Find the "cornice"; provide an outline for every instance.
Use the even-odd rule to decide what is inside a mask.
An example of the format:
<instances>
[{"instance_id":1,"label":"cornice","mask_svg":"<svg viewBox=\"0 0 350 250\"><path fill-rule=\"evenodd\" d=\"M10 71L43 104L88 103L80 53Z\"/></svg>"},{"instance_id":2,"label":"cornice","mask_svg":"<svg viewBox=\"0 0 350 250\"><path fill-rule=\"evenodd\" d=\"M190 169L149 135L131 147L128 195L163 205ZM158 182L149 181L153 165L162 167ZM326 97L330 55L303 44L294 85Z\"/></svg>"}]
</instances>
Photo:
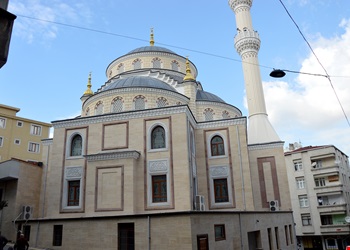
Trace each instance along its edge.
<instances>
[{"instance_id":1,"label":"cornice","mask_svg":"<svg viewBox=\"0 0 350 250\"><path fill-rule=\"evenodd\" d=\"M103 152L96 154L84 155L85 158L86 156L87 161L91 162L92 161L112 160L119 159L124 159L128 158L133 159L139 159L140 155L141 155L140 152L133 150L131 151L119 151L107 152Z\"/></svg>"},{"instance_id":2,"label":"cornice","mask_svg":"<svg viewBox=\"0 0 350 250\"><path fill-rule=\"evenodd\" d=\"M43 146L48 146L53 144L53 139L51 138L47 139L45 139L41 140Z\"/></svg>"},{"instance_id":3,"label":"cornice","mask_svg":"<svg viewBox=\"0 0 350 250\"><path fill-rule=\"evenodd\" d=\"M259 32L246 30L247 31L242 31L238 33L235 37L234 42L235 40L235 47L237 51L241 56L246 53L248 52L257 54L260 48L260 39L258 33Z\"/></svg>"},{"instance_id":4,"label":"cornice","mask_svg":"<svg viewBox=\"0 0 350 250\"><path fill-rule=\"evenodd\" d=\"M187 105L180 105L176 106L161 108L149 109L134 111L130 111L119 113L111 113L100 115L94 116L80 117L71 119L55 121L52 122L54 128L64 128L73 127L86 126L90 124L104 123L116 121L116 120L120 121L140 118L161 116L166 115L170 115L174 114L185 113L188 115L192 115Z\"/></svg>"},{"instance_id":5,"label":"cornice","mask_svg":"<svg viewBox=\"0 0 350 250\"><path fill-rule=\"evenodd\" d=\"M222 120L203 122L201 122L197 124L196 129L204 129L213 128L230 126L241 125L246 125L246 117L242 117L240 118L235 118Z\"/></svg>"},{"instance_id":6,"label":"cornice","mask_svg":"<svg viewBox=\"0 0 350 250\"><path fill-rule=\"evenodd\" d=\"M197 107L198 109L198 106L208 106L208 104L212 106L216 106L224 108L227 108L228 107L235 110L237 113L242 115L242 112L236 107L232 105L227 103L223 103L207 101L196 101Z\"/></svg>"},{"instance_id":7,"label":"cornice","mask_svg":"<svg viewBox=\"0 0 350 250\"><path fill-rule=\"evenodd\" d=\"M178 92L170 91L171 90L166 90L154 88L144 87L146 88L138 87L135 87L131 88L126 88L114 89L100 92L91 97L84 103L83 108L83 109L93 103L106 97L118 95L123 94L127 94L135 92L136 93L148 93L153 94L155 93L164 96L168 96L172 97L177 98L182 102L186 104L189 102L189 98Z\"/></svg>"},{"instance_id":8,"label":"cornice","mask_svg":"<svg viewBox=\"0 0 350 250\"><path fill-rule=\"evenodd\" d=\"M265 149L282 148L283 150L284 143L283 141L279 141L277 142L273 142L258 144L254 144L248 145L248 150L251 151Z\"/></svg>"}]
</instances>

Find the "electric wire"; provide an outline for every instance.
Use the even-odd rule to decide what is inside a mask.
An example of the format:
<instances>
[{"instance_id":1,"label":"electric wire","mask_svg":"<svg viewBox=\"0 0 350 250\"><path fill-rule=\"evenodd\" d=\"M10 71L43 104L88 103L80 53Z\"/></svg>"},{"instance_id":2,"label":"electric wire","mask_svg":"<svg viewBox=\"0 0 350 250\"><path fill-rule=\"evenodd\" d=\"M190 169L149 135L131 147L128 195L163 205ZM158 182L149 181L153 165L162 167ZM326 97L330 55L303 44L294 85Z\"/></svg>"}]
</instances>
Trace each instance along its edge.
<instances>
[{"instance_id":1,"label":"electric wire","mask_svg":"<svg viewBox=\"0 0 350 250\"><path fill-rule=\"evenodd\" d=\"M315 57L317 61L324 71L325 73L325 75L319 75L321 76L325 76L328 80L340 106L342 111L349 126L350 128L350 123L342 104L335 89L331 80L331 76L330 76L325 68L314 51L310 44L304 35L296 22L289 12L288 10L282 1L283 0L279 0L286 12L296 27L304 40L306 42L312 53ZM290 72L292 72L291 70Z\"/></svg>"}]
</instances>

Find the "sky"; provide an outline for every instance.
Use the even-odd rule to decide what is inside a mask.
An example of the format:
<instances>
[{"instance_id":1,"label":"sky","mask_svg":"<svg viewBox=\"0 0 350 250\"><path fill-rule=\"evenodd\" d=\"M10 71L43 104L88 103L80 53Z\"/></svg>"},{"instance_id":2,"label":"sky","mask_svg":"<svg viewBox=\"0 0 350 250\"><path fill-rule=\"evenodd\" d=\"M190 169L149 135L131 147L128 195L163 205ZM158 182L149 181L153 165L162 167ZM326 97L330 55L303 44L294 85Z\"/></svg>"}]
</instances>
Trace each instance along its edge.
<instances>
[{"instance_id":1,"label":"sky","mask_svg":"<svg viewBox=\"0 0 350 250\"><path fill-rule=\"evenodd\" d=\"M92 73L92 88L94 92L107 80L105 71L110 62L136 48L149 45L150 28L154 29L155 45L165 47L183 56L188 56L198 69L197 80L201 82L204 90L215 94L241 110L244 116L248 116L245 94L241 59L234 47L234 37L236 33L235 15L229 6L227 0L181 0L175 1L151 0L9 0L8 11L18 16L14 24L8 60L0 70L0 103L21 109L17 116L44 122L49 122L79 116L81 109L80 98L85 90L89 73ZM273 126L286 146L290 143L298 142L305 146L334 145L350 157L350 82L350 2L346 0L254 0L251 11L253 26L260 36L261 46L259 53L259 61L268 116ZM269 73L274 69L284 69L289 71L310 73L314 75L287 72L284 78L270 78ZM331 76L326 78L317 74Z\"/></svg>"}]
</instances>

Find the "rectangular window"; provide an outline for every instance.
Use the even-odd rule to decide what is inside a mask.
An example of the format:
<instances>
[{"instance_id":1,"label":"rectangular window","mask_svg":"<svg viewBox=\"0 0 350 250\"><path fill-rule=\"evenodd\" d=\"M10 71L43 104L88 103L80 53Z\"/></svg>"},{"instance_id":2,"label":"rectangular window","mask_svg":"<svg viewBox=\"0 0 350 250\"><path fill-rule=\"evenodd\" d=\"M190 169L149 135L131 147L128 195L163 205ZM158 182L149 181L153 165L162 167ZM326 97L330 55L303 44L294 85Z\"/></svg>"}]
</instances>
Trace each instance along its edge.
<instances>
[{"instance_id":1,"label":"rectangular window","mask_svg":"<svg viewBox=\"0 0 350 250\"><path fill-rule=\"evenodd\" d=\"M296 182L297 189L304 189L305 187L305 179L303 178L298 178L297 177Z\"/></svg>"},{"instance_id":2,"label":"rectangular window","mask_svg":"<svg viewBox=\"0 0 350 250\"><path fill-rule=\"evenodd\" d=\"M302 162L303 161L295 161L294 163L294 167L295 171L301 171L303 169Z\"/></svg>"},{"instance_id":3,"label":"rectangular window","mask_svg":"<svg viewBox=\"0 0 350 250\"><path fill-rule=\"evenodd\" d=\"M53 246L62 246L63 227L63 225L54 225L53 228Z\"/></svg>"},{"instance_id":4,"label":"rectangular window","mask_svg":"<svg viewBox=\"0 0 350 250\"><path fill-rule=\"evenodd\" d=\"M221 225L214 225L215 237L215 241L225 240L226 239L225 234L225 225L223 224Z\"/></svg>"},{"instance_id":5,"label":"rectangular window","mask_svg":"<svg viewBox=\"0 0 350 250\"><path fill-rule=\"evenodd\" d=\"M288 232L288 227L286 224L284 227L285 235L286 245L288 246L289 245Z\"/></svg>"},{"instance_id":6,"label":"rectangular window","mask_svg":"<svg viewBox=\"0 0 350 250\"><path fill-rule=\"evenodd\" d=\"M293 244L294 244L293 237L292 225L289 225L289 229L290 239L290 243Z\"/></svg>"},{"instance_id":7,"label":"rectangular window","mask_svg":"<svg viewBox=\"0 0 350 250\"><path fill-rule=\"evenodd\" d=\"M21 121L17 121L17 127L22 127L23 126L23 122Z\"/></svg>"},{"instance_id":8,"label":"rectangular window","mask_svg":"<svg viewBox=\"0 0 350 250\"><path fill-rule=\"evenodd\" d=\"M322 215L320 216L321 218L321 224L324 225L333 225L333 222L332 215Z\"/></svg>"},{"instance_id":9,"label":"rectangular window","mask_svg":"<svg viewBox=\"0 0 350 250\"><path fill-rule=\"evenodd\" d=\"M307 196L299 196L299 203L301 208L305 207L309 207L308 199Z\"/></svg>"},{"instance_id":10,"label":"rectangular window","mask_svg":"<svg viewBox=\"0 0 350 250\"><path fill-rule=\"evenodd\" d=\"M322 160L315 160L314 162L313 160L311 164L312 168L316 169L314 168L322 168Z\"/></svg>"},{"instance_id":11,"label":"rectangular window","mask_svg":"<svg viewBox=\"0 0 350 250\"><path fill-rule=\"evenodd\" d=\"M3 145L3 137L0 137L0 147L4 146Z\"/></svg>"},{"instance_id":12,"label":"rectangular window","mask_svg":"<svg viewBox=\"0 0 350 250\"><path fill-rule=\"evenodd\" d=\"M326 186L326 183L325 178L316 178L314 179L316 187L321 187Z\"/></svg>"},{"instance_id":13,"label":"rectangular window","mask_svg":"<svg viewBox=\"0 0 350 250\"><path fill-rule=\"evenodd\" d=\"M80 180L76 180L72 181L68 181L68 200L67 205L70 206L79 206L80 190Z\"/></svg>"},{"instance_id":14,"label":"rectangular window","mask_svg":"<svg viewBox=\"0 0 350 250\"><path fill-rule=\"evenodd\" d=\"M228 193L227 177L222 179L214 179L214 189L215 203L228 202L229 202Z\"/></svg>"},{"instance_id":15,"label":"rectangular window","mask_svg":"<svg viewBox=\"0 0 350 250\"><path fill-rule=\"evenodd\" d=\"M5 118L1 118L0 116L0 128L5 128L6 126L6 119Z\"/></svg>"},{"instance_id":16,"label":"rectangular window","mask_svg":"<svg viewBox=\"0 0 350 250\"><path fill-rule=\"evenodd\" d=\"M272 250L273 248L273 242L271 228L267 228L268 235L269 245L269 250Z\"/></svg>"},{"instance_id":17,"label":"rectangular window","mask_svg":"<svg viewBox=\"0 0 350 250\"><path fill-rule=\"evenodd\" d=\"M167 202L167 184L166 175L156 175L152 176L152 202L156 203L157 202Z\"/></svg>"},{"instance_id":18,"label":"rectangular window","mask_svg":"<svg viewBox=\"0 0 350 250\"><path fill-rule=\"evenodd\" d=\"M20 145L20 139L15 139L14 142L14 144Z\"/></svg>"},{"instance_id":19,"label":"rectangular window","mask_svg":"<svg viewBox=\"0 0 350 250\"><path fill-rule=\"evenodd\" d=\"M28 151L30 152L39 153L40 151L40 145L37 143L29 142Z\"/></svg>"},{"instance_id":20,"label":"rectangular window","mask_svg":"<svg viewBox=\"0 0 350 250\"><path fill-rule=\"evenodd\" d=\"M311 217L310 214L302 214L301 217L302 221L302 225L305 226L312 225L311 221Z\"/></svg>"},{"instance_id":21,"label":"rectangular window","mask_svg":"<svg viewBox=\"0 0 350 250\"><path fill-rule=\"evenodd\" d=\"M30 133L33 135L41 135L41 133L42 127L38 125L31 125L31 129Z\"/></svg>"},{"instance_id":22,"label":"rectangular window","mask_svg":"<svg viewBox=\"0 0 350 250\"><path fill-rule=\"evenodd\" d=\"M134 226L134 223L119 223L118 226L118 249L129 250L134 250L135 248Z\"/></svg>"}]
</instances>

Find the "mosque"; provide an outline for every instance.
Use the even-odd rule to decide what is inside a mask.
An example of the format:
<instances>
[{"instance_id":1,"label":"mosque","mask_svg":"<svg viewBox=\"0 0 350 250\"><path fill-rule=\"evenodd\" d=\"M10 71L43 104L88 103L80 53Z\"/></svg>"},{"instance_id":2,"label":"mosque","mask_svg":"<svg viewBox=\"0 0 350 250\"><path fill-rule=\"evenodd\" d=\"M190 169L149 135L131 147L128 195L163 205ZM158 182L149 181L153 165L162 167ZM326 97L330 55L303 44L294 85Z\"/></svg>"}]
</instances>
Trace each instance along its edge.
<instances>
[{"instance_id":1,"label":"mosque","mask_svg":"<svg viewBox=\"0 0 350 250\"><path fill-rule=\"evenodd\" d=\"M54 138L43 140L42 176L37 201L21 205L28 210L28 216L19 218L15 221L16 227L30 233L30 246L45 247L52 249L199 249L297 249L283 149L283 144L268 120L258 65L259 35L253 28L250 15L252 0L229 0L229 4L236 15L237 31L235 47L242 59L249 114L248 118L235 106L226 102L214 94L207 92L197 78L198 71L193 61L169 49L155 45L153 30L151 34L149 46L137 48L113 60L106 68L106 82L93 93L91 75L88 79L87 88L81 98L81 115L75 118L53 121ZM14 210L13 218L21 208L17 206Z\"/></svg>"}]
</instances>

